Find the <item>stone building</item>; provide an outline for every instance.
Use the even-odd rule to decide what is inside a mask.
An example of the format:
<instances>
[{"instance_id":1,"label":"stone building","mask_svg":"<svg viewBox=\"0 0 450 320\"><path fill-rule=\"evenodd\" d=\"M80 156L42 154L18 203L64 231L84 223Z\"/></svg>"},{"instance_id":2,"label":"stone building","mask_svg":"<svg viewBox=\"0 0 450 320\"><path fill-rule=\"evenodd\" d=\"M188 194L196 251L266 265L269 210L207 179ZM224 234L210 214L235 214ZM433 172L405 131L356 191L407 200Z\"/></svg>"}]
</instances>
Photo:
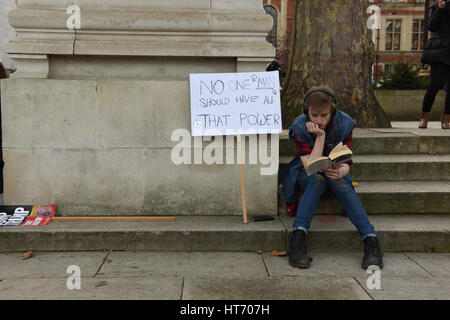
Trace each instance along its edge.
<instances>
[{"instance_id":1,"label":"stone building","mask_svg":"<svg viewBox=\"0 0 450 320\"><path fill-rule=\"evenodd\" d=\"M293 26L294 21L295 1L293 0L263 0L264 10L273 17L273 28L268 37L269 42L270 42L279 49L289 46L289 42L291 38L291 33Z\"/></svg>"},{"instance_id":2,"label":"stone building","mask_svg":"<svg viewBox=\"0 0 450 320\"><path fill-rule=\"evenodd\" d=\"M7 42L12 38L13 38L15 33L13 28L9 24L7 17L8 12L16 7L14 0L2 0L0 3L0 58L7 69L12 70L16 70L16 65L14 61L9 57L5 50Z\"/></svg>"},{"instance_id":3,"label":"stone building","mask_svg":"<svg viewBox=\"0 0 450 320\"><path fill-rule=\"evenodd\" d=\"M417 69L423 67L420 62L424 41L424 26L425 0L370 0L369 2L378 5L381 9L381 29L377 32L375 45L379 56L379 69L386 72L386 75L389 76L393 64L402 59L415 65Z\"/></svg>"}]
</instances>

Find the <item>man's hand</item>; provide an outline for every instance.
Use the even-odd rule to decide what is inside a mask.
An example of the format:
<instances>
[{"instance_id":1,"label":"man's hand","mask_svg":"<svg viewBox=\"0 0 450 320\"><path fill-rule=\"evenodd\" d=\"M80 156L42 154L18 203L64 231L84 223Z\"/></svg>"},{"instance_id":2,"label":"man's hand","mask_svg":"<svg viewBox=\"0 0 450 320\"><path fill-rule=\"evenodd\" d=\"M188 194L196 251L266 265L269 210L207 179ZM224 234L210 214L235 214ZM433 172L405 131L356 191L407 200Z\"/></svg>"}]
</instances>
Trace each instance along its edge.
<instances>
[{"instance_id":1,"label":"man's hand","mask_svg":"<svg viewBox=\"0 0 450 320\"><path fill-rule=\"evenodd\" d=\"M349 165L347 164L342 164L338 167L340 168L333 167L335 168L323 168L323 171L326 177L334 180L339 179L345 176L349 173Z\"/></svg>"},{"instance_id":2,"label":"man's hand","mask_svg":"<svg viewBox=\"0 0 450 320\"><path fill-rule=\"evenodd\" d=\"M439 8L444 8L446 5L446 1L442 0L440 0L438 4Z\"/></svg>"},{"instance_id":3,"label":"man's hand","mask_svg":"<svg viewBox=\"0 0 450 320\"><path fill-rule=\"evenodd\" d=\"M320 129L319 125L312 122L307 122L306 125L308 132L309 132L317 136L318 137L324 137L325 135L325 131L321 129Z\"/></svg>"},{"instance_id":4,"label":"man's hand","mask_svg":"<svg viewBox=\"0 0 450 320\"><path fill-rule=\"evenodd\" d=\"M340 168L323 168L323 171L326 177L334 180L342 178L341 177Z\"/></svg>"}]
</instances>

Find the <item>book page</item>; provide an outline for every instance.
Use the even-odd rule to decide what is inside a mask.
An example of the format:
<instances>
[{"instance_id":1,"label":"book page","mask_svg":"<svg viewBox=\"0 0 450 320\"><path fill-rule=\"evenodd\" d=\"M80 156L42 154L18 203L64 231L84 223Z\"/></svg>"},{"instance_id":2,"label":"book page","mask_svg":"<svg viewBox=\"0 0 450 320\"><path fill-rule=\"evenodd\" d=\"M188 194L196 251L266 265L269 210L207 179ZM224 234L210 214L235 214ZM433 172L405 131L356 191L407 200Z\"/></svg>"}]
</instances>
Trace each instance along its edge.
<instances>
[{"instance_id":1,"label":"book page","mask_svg":"<svg viewBox=\"0 0 450 320\"><path fill-rule=\"evenodd\" d=\"M333 160L344 155L350 155L350 158L353 153L346 145L342 145L338 148L334 148L330 154L329 156L331 160Z\"/></svg>"},{"instance_id":2,"label":"book page","mask_svg":"<svg viewBox=\"0 0 450 320\"><path fill-rule=\"evenodd\" d=\"M307 164L310 165L311 165L311 164L324 159L328 159L328 157L311 157L307 159Z\"/></svg>"},{"instance_id":3,"label":"book page","mask_svg":"<svg viewBox=\"0 0 450 320\"><path fill-rule=\"evenodd\" d=\"M342 147L343 146L343 142L342 141L340 142L334 147L330 153L330 154L334 152L338 149Z\"/></svg>"},{"instance_id":4,"label":"book page","mask_svg":"<svg viewBox=\"0 0 450 320\"><path fill-rule=\"evenodd\" d=\"M319 171L323 168L330 168L331 166L331 162L329 158L327 157L315 157L312 162L307 161L308 165L305 169L306 169L307 174L310 175L315 173Z\"/></svg>"}]
</instances>

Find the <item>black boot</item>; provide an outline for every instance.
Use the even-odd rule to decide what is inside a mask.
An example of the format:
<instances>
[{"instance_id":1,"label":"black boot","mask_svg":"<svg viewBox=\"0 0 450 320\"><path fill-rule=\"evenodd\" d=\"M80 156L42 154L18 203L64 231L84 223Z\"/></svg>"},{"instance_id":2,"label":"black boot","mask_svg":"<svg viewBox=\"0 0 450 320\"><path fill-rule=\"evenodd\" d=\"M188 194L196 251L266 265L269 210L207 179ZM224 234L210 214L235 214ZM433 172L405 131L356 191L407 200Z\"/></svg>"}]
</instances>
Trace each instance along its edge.
<instances>
[{"instance_id":1,"label":"black boot","mask_svg":"<svg viewBox=\"0 0 450 320\"><path fill-rule=\"evenodd\" d=\"M373 237L369 236L364 239L364 254L361 266L362 266L363 269L367 269L370 265L377 265L381 269L383 268L382 253L379 246L378 239L377 237Z\"/></svg>"},{"instance_id":2,"label":"black boot","mask_svg":"<svg viewBox=\"0 0 450 320\"><path fill-rule=\"evenodd\" d=\"M292 267L303 268L309 268L310 264L313 259L307 256L306 239L306 232L303 230L294 230L291 234L289 250L289 263Z\"/></svg>"}]
</instances>

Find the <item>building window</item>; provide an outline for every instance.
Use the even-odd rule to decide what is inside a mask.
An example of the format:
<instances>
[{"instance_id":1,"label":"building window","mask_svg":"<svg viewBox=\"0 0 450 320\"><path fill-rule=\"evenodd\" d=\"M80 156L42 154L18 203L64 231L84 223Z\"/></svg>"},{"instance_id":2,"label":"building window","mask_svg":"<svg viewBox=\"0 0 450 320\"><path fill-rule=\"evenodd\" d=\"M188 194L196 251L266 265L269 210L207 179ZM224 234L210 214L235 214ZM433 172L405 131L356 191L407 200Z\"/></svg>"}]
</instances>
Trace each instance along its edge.
<instances>
[{"instance_id":1,"label":"building window","mask_svg":"<svg viewBox=\"0 0 450 320\"><path fill-rule=\"evenodd\" d=\"M264 6L266 13L271 15L273 19L273 25L272 29L269 33L267 37L267 41L271 43L276 47L277 45L277 11L275 7L271 5L268 5Z\"/></svg>"},{"instance_id":2,"label":"building window","mask_svg":"<svg viewBox=\"0 0 450 320\"><path fill-rule=\"evenodd\" d=\"M412 44L411 49L414 50L422 50L423 48L423 38L424 28L423 30L424 24L424 20L422 19L414 19L413 21L412 34Z\"/></svg>"},{"instance_id":3,"label":"building window","mask_svg":"<svg viewBox=\"0 0 450 320\"><path fill-rule=\"evenodd\" d=\"M391 69L392 65L390 64L385 64L384 67L384 75L386 79L390 79L391 75Z\"/></svg>"},{"instance_id":4,"label":"building window","mask_svg":"<svg viewBox=\"0 0 450 320\"><path fill-rule=\"evenodd\" d=\"M400 50L401 28L401 20L386 20L386 33L385 46L385 50Z\"/></svg>"}]
</instances>

